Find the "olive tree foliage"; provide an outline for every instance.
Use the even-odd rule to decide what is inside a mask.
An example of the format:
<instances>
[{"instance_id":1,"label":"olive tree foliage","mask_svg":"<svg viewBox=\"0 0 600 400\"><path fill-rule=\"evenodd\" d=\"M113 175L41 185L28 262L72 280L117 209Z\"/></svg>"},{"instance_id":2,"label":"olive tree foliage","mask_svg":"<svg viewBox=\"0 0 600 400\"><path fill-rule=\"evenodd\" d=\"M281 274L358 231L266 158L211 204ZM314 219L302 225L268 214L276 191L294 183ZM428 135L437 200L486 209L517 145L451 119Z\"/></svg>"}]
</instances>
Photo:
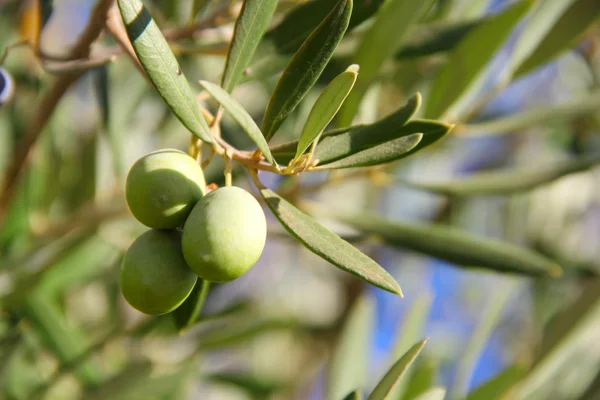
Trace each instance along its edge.
<instances>
[{"instance_id":1,"label":"olive tree foliage","mask_svg":"<svg viewBox=\"0 0 600 400\"><path fill-rule=\"evenodd\" d=\"M600 160L597 137L600 107L598 33L599 3L595 0L514 0L493 7L483 0L313 0L301 1L251 0L93 0L79 32L61 35L61 10L70 3L48 0L0 1L0 252L0 387L2 399L55 398L205 398L309 398L323 369L327 372L319 399L376 399L592 399L600 394L600 353L593 346L600 330L600 253L584 254L569 242L587 240L582 214L594 212L589 180ZM134 161L156 149L182 149L196 163L189 169L202 185L192 195L177 187L195 203L227 186L242 186L260 202L267 214L267 246L257 264L246 274L264 247L264 231L257 224L252 262L230 277L217 270L215 284L188 271L189 254L204 245L235 253L219 224L238 226L246 210L218 210L216 220L192 212L193 219L212 226L187 231L182 225L191 209L167 228L183 227L185 260L179 253L181 232L146 231L131 217L161 181L124 193L127 173ZM454 362L453 380L443 380L436 365L445 360L435 334L425 327L432 299L381 254L384 250L463 267L483 282L492 276L501 282L478 305L475 329ZM502 114L490 112L496 100L543 71L572 67L581 81L561 103L521 104ZM528 312L529 330L504 332L515 350L506 369L473 389L471 383L477 362L490 336L502 330L502 312L517 299ZM510 144L503 167L459 177L422 167L452 157L483 136L498 140L502 134ZM392 304L409 303L390 354L373 370L368 351L375 324L374 290L385 292ZM162 303L118 279L121 265L131 265L131 277L154 267L163 246L177 271L151 284L184 283ZM285 308L290 296L310 304L313 286L286 293L291 274L313 274L337 298L314 307L333 316L319 323ZM460 215L478 223L477 201L491 197L500 202L497 232L487 235L485 223L466 226L456 222ZM424 207L418 221L408 222L384 210L382 197L400 209ZM413 191L436 199L436 206L411 202L402 195ZM540 162L523 150L538 135L534 147L551 162ZM122 296L149 307L147 317L132 309ZM558 185L571 179L576 190L556 194ZM523 301L523 287L533 294Z\"/></svg>"}]
</instances>

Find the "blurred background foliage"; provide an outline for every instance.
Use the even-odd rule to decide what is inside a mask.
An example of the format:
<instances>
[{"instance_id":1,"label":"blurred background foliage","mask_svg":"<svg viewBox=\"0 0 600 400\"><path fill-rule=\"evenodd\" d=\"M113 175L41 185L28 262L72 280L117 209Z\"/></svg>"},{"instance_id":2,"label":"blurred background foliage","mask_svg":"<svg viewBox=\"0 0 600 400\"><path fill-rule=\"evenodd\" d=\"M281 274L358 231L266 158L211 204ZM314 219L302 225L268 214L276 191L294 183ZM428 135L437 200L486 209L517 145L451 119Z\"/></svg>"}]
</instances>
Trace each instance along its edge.
<instances>
[{"instance_id":1,"label":"blurred background foliage","mask_svg":"<svg viewBox=\"0 0 600 400\"><path fill-rule=\"evenodd\" d=\"M341 399L356 388L368 393L401 354L427 335L429 341L389 398L396 400L427 399L599 399L600 395L600 195L598 187L600 154L600 100L599 3L595 0L520 1L496 0L355 0L350 28L318 83L282 127L276 143L296 138L320 90L352 62L362 65L358 84L334 124L372 123L402 106L418 90L425 104L419 116L456 124L449 135L423 152L376 170L318 172L291 178L262 173L263 182L290 200L316 200L324 207L350 213L372 212L390 220L452 227L479 237L495 238L535 250L563 267L560 277L534 277L450 263L397 237L372 236L338 221L319 219L384 266L402 284L404 300L336 270L289 238L270 214L267 249L253 270L235 282L213 287L198 325L178 335L168 317L143 317L123 301L116 280L122 254L144 228L127 214L122 179L135 160L153 150L168 147L187 149L190 136L119 47L120 38L105 32L93 43L91 59L105 58L102 65L77 64L62 60L75 49L96 2L89 0L24 1L0 0L0 50L26 37L33 46L12 47L1 65L15 79L15 98L0 108L0 168L3 184L0 233L0 397L8 399ZM201 92L198 79L219 82L239 2L230 0L148 1L144 2L167 37L196 93ZM259 120L283 65L335 3L331 0L280 0L272 24L234 97ZM224 118L222 137L240 149L254 146L229 117ZM223 184L223 164L218 157L206 168L207 182ZM251 190L245 172L239 170L233 183ZM198 100L213 110L217 106L201 93ZM86 45L78 58L88 57Z\"/></svg>"}]
</instances>

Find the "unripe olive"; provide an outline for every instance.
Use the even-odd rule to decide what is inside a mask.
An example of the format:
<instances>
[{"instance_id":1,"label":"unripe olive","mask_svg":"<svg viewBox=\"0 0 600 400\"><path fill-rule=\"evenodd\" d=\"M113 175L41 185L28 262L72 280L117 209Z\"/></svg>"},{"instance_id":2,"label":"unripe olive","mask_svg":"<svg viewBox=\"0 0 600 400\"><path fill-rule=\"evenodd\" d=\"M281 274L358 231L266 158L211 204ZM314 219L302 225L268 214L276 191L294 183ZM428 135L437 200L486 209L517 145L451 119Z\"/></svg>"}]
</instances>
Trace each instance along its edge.
<instances>
[{"instance_id":1,"label":"unripe olive","mask_svg":"<svg viewBox=\"0 0 600 400\"><path fill-rule=\"evenodd\" d=\"M183 254L188 265L197 275L206 280L217 282L225 282L233 280L244 274L259 260L266 241L266 221L264 213L258 201L248 192L238 187L223 187L211 192L201 199L192 211L184 227L182 243Z\"/></svg>"},{"instance_id":2,"label":"unripe olive","mask_svg":"<svg viewBox=\"0 0 600 400\"><path fill-rule=\"evenodd\" d=\"M191 292L198 277L188 268L181 251L181 232L174 230L156 230L152 229L139 236L128 249L123 259L121 266L119 281L122 294L130 305L141 312L152 315L164 314L172 311L181 305Z\"/></svg>"},{"instance_id":3,"label":"unripe olive","mask_svg":"<svg viewBox=\"0 0 600 400\"><path fill-rule=\"evenodd\" d=\"M185 221L194 206L202 197L206 186L203 173L197 161L179 150L168 149L154 152L143 157L134 163L128 174L126 182L126 199L130 210L136 219L148 227L158 229L171 229L181 226Z\"/></svg>"}]
</instances>

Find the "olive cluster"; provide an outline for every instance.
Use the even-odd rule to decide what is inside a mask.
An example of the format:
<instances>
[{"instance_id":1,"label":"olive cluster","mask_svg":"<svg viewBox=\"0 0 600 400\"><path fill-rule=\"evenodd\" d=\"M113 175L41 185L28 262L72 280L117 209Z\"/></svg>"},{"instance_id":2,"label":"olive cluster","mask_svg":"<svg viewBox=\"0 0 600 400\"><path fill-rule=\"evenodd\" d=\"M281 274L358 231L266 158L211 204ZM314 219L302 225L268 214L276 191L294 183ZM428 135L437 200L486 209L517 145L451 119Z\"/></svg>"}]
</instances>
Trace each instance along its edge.
<instances>
[{"instance_id":1,"label":"olive cluster","mask_svg":"<svg viewBox=\"0 0 600 400\"><path fill-rule=\"evenodd\" d=\"M198 277L212 282L226 282L236 279L248 271L259 260L266 241L266 220L261 206L251 194L241 188L230 186L217 189L205 195L206 184L202 170L196 160L181 151L168 149L151 153L138 160L129 171L126 182L126 198L129 209L137 220L151 228L136 239L127 251L122 262L119 280L122 293L129 304L141 312L154 315L171 312L181 305L190 294Z\"/></svg>"}]
</instances>

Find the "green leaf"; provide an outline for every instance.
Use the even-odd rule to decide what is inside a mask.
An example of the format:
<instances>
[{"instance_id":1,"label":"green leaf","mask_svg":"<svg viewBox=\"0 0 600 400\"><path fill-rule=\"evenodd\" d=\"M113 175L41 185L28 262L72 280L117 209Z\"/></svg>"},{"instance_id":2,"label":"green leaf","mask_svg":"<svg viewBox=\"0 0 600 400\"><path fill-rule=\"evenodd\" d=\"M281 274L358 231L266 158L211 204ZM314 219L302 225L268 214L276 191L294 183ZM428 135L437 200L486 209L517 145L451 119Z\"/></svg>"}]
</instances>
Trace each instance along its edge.
<instances>
[{"instance_id":1,"label":"green leaf","mask_svg":"<svg viewBox=\"0 0 600 400\"><path fill-rule=\"evenodd\" d=\"M285 229L297 240L314 253L337 267L358 277L367 282L387 291L402 296L400 286L388 272L374 261L347 242L321 225L312 218L299 210L274 192L266 188L259 188L261 195L270 209Z\"/></svg>"},{"instance_id":2,"label":"green leaf","mask_svg":"<svg viewBox=\"0 0 600 400\"><path fill-rule=\"evenodd\" d=\"M233 329L229 327L225 333L221 327L212 332L207 332L202 336L199 344L199 348L204 349L217 349L242 344L258 336L269 332L283 330L289 330L295 326L294 321L278 320L268 320L252 323L251 325Z\"/></svg>"},{"instance_id":3,"label":"green leaf","mask_svg":"<svg viewBox=\"0 0 600 400\"><path fill-rule=\"evenodd\" d=\"M481 385L473 390L466 398L466 400L480 400L497 399L502 398L502 395L506 392L525 375L526 369L517 365L509 367Z\"/></svg>"},{"instance_id":4,"label":"green leaf","mask_svg":"<svg viewBox=\"0 0 600 400\"><path fill-rule=\"evenodd\" d=\"M392 398L390 395L393 389L416 358L426 343L428 339L424 339L411 347L390 369L374 389L368 399L371 400L391 400Z\"/></svg>"},{"instance_id":5,"label":"green leaf","mask_svg":"<svg viewBox=\"0 0 600 400\"><path fill-rule=\"evenodd\" d=\"M300 136L295 158L300 157L313 143L318 140L322 132L329 124L336 114L351 91L358 76L358 65L352 65L344 72L333 79L320 95L316 101L308 116Z\"/></svg>"},{"instance_id":6,"label":"green leaf","mask_svg":"<svg viewBox=\"0 0 600 400\"><path fill-rule=\"evenodd\" d=\"M339 0L336 5L321 23L304 42L288 64L279 80L266 108L262 124L262 130L267 141L271 139L279 127L295 108L318 79L344 34L348 26L352 10L352 0Z\"/></svg>"},{"instance_id":7,"label":"green leaf","mask_svg":"<svg viewBox=\"0 0 600 400\"><path fill-rule=\"evenodd\" d=\"M231 92L241 78L242 74L249 64L260 41L268 26L277 5L277 0L244 0L241 10L236 22L233 35L226 62L221 85L227 92Z\"/></svg>"},{"instance_id":8,"label":"green leaf","mask_svg":"<svg viewBox=\"0 0 600 400\"><path fill-rule=\"evenodd\" d=\"M405 140L411 141L416 139L415 135L419 134L420 140L416 145L404 153L397 153L394 159L403 158L413 154L432 144L445 136L454 126L431 120L411 120L403 126L392 130L379 129L375 126L371 129L364 129L352 130L346 134L342 134L322 140L320 144L315 151L314 158L319 159L322 166L331 162L341 160L368 149L375 148L386 151L385 147L389 143L396 141ZM390 140L385 141L383 140L391 136Z\"/></svg>"},{"instance_id":9,"label":"green leaf","mask_svg":"<svg viewBox=\"0 0 600 400\"><path fill-rule=\"evenodd\" d=\"M505 41L512 30L517 23L527 11L532 4L532 0L524 0L518 2L471 31L451 54L445 65L433 81L426 109L426 115L431 118L455 119L453 106L461 101L473 88L480 80L488 63Z\"/></svg>"},{"instance_id":10,"label":"green leaf","mask_svg":"<svg viewBox=\"0 0 600 400\"><path fill-rule=\"evenodd\" d=\"M310 34L322 21L336 4L338 0L312 0L300 3L284 16L280 23L268 32L265 36L265 42L269 42L273 44L277 52L281 54L294 54ZM349 30L357 26L370 17L376 12L384 1L382 0L359 0L353 2L353 9L348 28Z\"/></svg>"},{"instance_id":11,"label":"green leaf","mask_svg":"<svg viewBox=\"0 0 600 400\"><path fill-rule=\"evenodd\" d=\"M350 155L348 157L326 164L317 166L317 170L351 168L371 166L388 163L404 157L417 146L423 137L423 133L417 133L409 136L398 138Z\"/></svg>"},{"instance_id":12,"label":"green leaf","mask_svg":"<svg viewBox=\"0 0 600 400\"><path fill-rule=\"evenodd\" d=\"M600 279L596 278L586 284L584 290L576 301L557 316L551 324L538 356L527 374L516 386L514 390L514 398L530 398L541 390L552 388L553 381L559 376L568 372L565 368L569 365L566 361L573 357L578 365L582 360L582 354L589 352L590 344L597 342L598 324L600 317ZM593 356L597 361L597 355Z\"/></svg>"},{"instance_id":13,"label":"green leaf","mask_svg":"<svg viewBox=\"0 0 600 400\"><path fill-rule=\"evenodd\" d=\"M181 332L194 324L198 319L210 287L210 282L199 278L198 279L191 293L188 297L176 310L171 313L173 317L176 329Z\"/></svg>"},{"instance_id":14,"label":"green leaf","mask_svg":"<svg viewBox=\"0 0 600 400\"><path fill-rule=\"evenodd\" d=\"M600 163L600 155L590 155L579 159L562 162L557 165L543 168L520 168L501 171L486 172L478 173L468 177L444 183L407 183L411 187L442 194L453 196L496 195L504 195L531 190L567 175L586 170Z\"/></svg>"},{"instance_id":15,"label":"green leaf","mask_svg":"<svg viewBox=\"0 0 600 400\"><path fill-rule=\"evenodd\" d=\"M528 73L552 60L575 45L580 38L588 29L600 15L600 5L598 1L594 0L575 0L570 6L562 15L535 49L522 63L513 76L518 77Z\"/></svg>"},{"instance_id":16,"label":"green leaf","mask_svg":"<svg viewBox=\"0 0 600 400\"><path fill-rule=\"evenodd\" d=\"M406 374L407 378L398 383L401 388L403 384L406 386L402 397L394 397L398 400L413 400L421 394L427 391L427 389L431 388L437 380L438 370L438 361L434 361L430 359L425 359L421 357L414 367L408 370ZM393 393L396 394L396 388Z\"/></svg>"},{"instance_id":17,"label":"green leaf","mask_svg":"<svg viewBox=\"0 0 600 400\"><path fill-rule=\"evenodd\" d=\"M217 85L211 83L207 81L199 81L200 85L214 98L223 106L242 128L261 151L269 163L275 165L275 162L272 156L266 140L260 129L249 114L247 112L231 95Z\"/></svg>"},{"instance_id":18,"label":"green leaf","mask_svg":"<svg viewBox=\"0 0 600 400\"><path fill-rule=\"evenodd\" d=\"M475 370L476 364L480 357L484 347L500 319L503 310L507 302L513 294L516 286L514 282L509 282L502 285L489 294L490 298L484 306L479 318L477 325L471 335L467 346L461 356L450 395L451 399L462 399L466 397L469 385Z\"/></svg>"},{"instance_id":19,"label":"green leaf","mask_svg":"<svg viewBox=\"0 0 600 400\"><path fill-rule=\"evenodd\" d=\"M356 126L345 130L336 130L323 133L314 155L322 163L332 162L382 143L401 137L420 132L412 127L406 127L408 121L418 110L421 100L419 93L409 99L406 105L385 118L373 124ZM287 164L295 156L295 151L298 146L298 141L293 141L272 147L272 153L279 162ZM439 123L434 122L439 128Z\"/></svg>"},{"instance_id":20,"label":"green leaf","mask_svg":"<svg viewBox=\"0 0 600 400\"><path fill-rule=\"evenodd\" d=\"M363 400L364 397L363 396L361 391L357 389L352 392L351 392L346 396L342 399L345 400Z\"/></svg>"},{"instance_id":21,"label":"green leaf","mask_svg":"<svg viewBox=\"0 0 600 400\"><path fill-rule=\"evenodd\" d=\"M54 302L46 296L36 292L27 297L25 312L27 316L33 323L42 339L48 347L57 357L61 362L66 363L70 362L76 359L88 349L88 343L82 331L73 327L69 326L65 317ZM99 368L95 362L89 360L79 364L75 371L77 377L83 382L88 385L94 385L100 382L101 377Z\"/></svg>"},{"instance_id":22,"label":"green leaf","mask_svg":"<svg viewBox=\"0 0 600 400\"><path fill-rule=\"evenodd\" d=\"M205 142L212 143L212 139L206 122L201 114L199 107L184 75L180 68L178 63L169 46L158 27L140 0L117 0L130 41L141 64L160 95L168 106L187 129Z\"/></svg>"},{"instance_id":23,"label":"green leaf","mask_svg":"<svg viewBox=\"0 0 600 400\"><path fill-rule=\"evenodd\" d=\"M568 101L563 104L547 107L537 107L493 120L460 126L459 131L461 135L472 136L499 134L507 133L511 132L518 133L527 128L539 124L549 124L556 121L565 120L596 112L600 106L600 89L579 97Z\"/></svg>"},{"instance_id":24,"label":"green leaf","mask_svg":"<svg viewBox=\"0 0 600 400\"><path fill-rule=\"evenodd\" d=\"M265 379L259 376L245 375L230 373L217 373L202 377L206 380L218 383L231 385L242 389L252 396L253 399L268 399L276 392L285 388L284 384L278 382Z\"/></svg>"},{"instance_id":25,"label":"green leaf","mask_svg":"<svg viewBox=\"0 0 600 400\"><path fill-rule=\"evenodd\" d=\"M565 11L575 0L547 0L545 1L537 2L533 8L527 21L524 29L520 34L516 44L512 52L508 63L505 68L510 78L515 71L531 54L549 32L550 32L557 21Z\"/></svg>"},{"instance_id":26,"label":"green leaf","mask_svg":"<svg viewBox=\"0 0 600 400\"><path fill-rule=\"evenodd\" d=\"M474 20L431 23L415 27L415 33L409 38L407 38L407 43L396 53L395 58L401 60L408 58L428 56L449 51L455 48L465 36L475 28L487 22L488 17Z\"/></svg>"},{"instance_id":27,"label":"green leaf","mask_svg":"<svg viewBox=\"0 0 600 400\"><path fill-rule=\"evenodd\" d=\"M397 334L397 338L394 347L394 352L390 361L390 367L399 358L409 350L411 345L417 341L423 336L425 325L427 321L432 301L431 295L427 294L420 294L413 302L408 310L405 318L403 319ZM405 373L406 378L396 384L391 393L391 398L399 400L403 398L403 395L406 391L408 384L413 382L411 370Z\"/></svg>"},{"instance_id":28,"label":"green leaf","mask_svg":"<svg viewBox=\"0 0 600 400\"><path fill-rule=\"evenodd\" d=\"M459 265L481 267L504 272L512 272L529 275L556 276L562 273L561 267L553 261L533 251L495 239L476 237L455 228L440 226L413 225L397 222L392 222L387 218L376 215L364 214L360 215L333 215L338 219L368 234L373 234L379 236L388 244L402 248L406 248Z\"/></svg>"},{"instance_id":29,"label":"green leaf","mask_svg":"<svg viewBox=\"0 0 600 400\"><path fill-rule=\"evenodd\" d=\"M209 4L211 0L192 0L192 6L190 16L190 21L194 21L197 15L204 11Z\"/></svg>"},{"instance_id":30,"label":"green leaf","mask_svg":"<svg viewBox=\"0 0 600 400\"><path fill-rule=\"evenodd\" d=\"M361 74L357 82L356 87L340 111L339 116L339 126L350 126L362 99L373 79L378 75L382 65L388 59L392 57L408 36L415 24L417 24L434 3L434 0L409 1L401 0L389 0L382 5L377 14L373 23L363 36L357 48L353 61L361 66Z\"/></svg>"},{"instance_id":31,"label":"green leaf","mask_svg":"<svg viewBox=\"0 0 600 400\"><path fill-rule=\"evenodd\" d=\"M190 374L191 367L187 363L178 371L166 374L157 375L153 372L152 365L147 362L137 362L128 366L118 374L106 381L97 388L91 389L86 392L84 398L91 400L102 400L106 399L123 400L139 399L180 398L181 394L177 395L180 390L183 383Z\"/></svg>"},{"instance_id":32,"label":"green leaf","mask_svg":"<svg viewBox=\"0 0 600 400\"><path fill-rule=\"evenodd\" d=\"M446 389L443 387L434 387L427 390L421 394L415 397L413 400L444 400L444 399L446 395Z\"/></svg>"},{"instance_id":33,"label":"green leaf","mask_svg":"<svg viewBox=\"0 0 600 400\"><path fill-rule=\"evenodd\" d=\"M366 383L369 348L374 323L375 309L375 304L373 299L367 295L362 295L356 301L350 310L328 365L326 380L326 393L324 397L327 400L337 400L341 399L357 387L364 387Z\"/></svg>"}]
</instances>

